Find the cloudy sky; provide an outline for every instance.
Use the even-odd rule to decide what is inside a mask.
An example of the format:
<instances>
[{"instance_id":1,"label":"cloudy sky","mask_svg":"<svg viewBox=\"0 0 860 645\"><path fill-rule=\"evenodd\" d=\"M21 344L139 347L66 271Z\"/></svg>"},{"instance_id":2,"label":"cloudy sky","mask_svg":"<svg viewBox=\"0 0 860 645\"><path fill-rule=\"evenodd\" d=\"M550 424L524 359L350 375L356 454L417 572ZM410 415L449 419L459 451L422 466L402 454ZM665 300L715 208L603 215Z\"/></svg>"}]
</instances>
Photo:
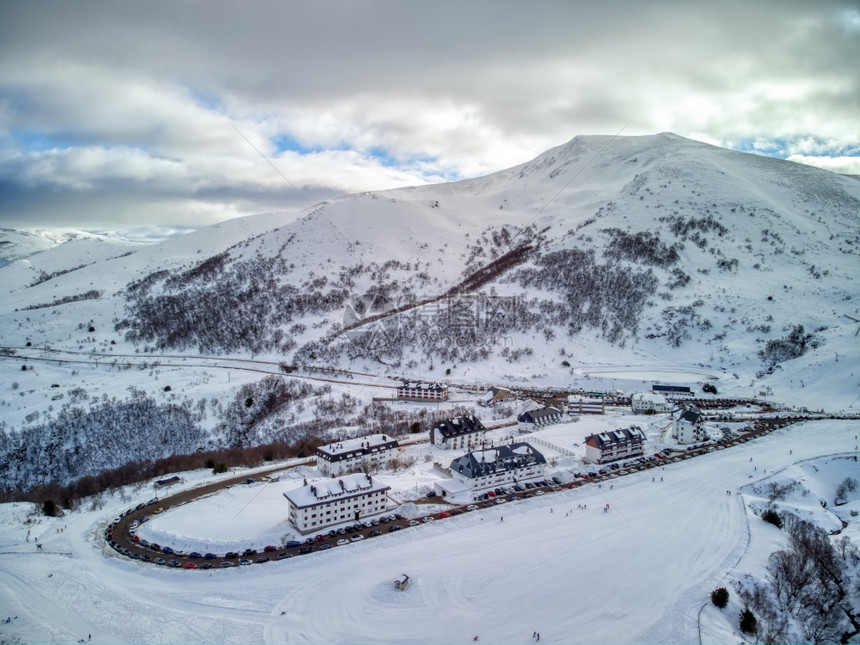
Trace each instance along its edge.
<instances>
[{"instance_id":1,"label":"cloudy sky","mask_svg":"<svg viewBox=\"0 0 860 645\"><path fill-rule=\"evenodd\" d=\"M521 163L580 134L651 134L666 131L728 147L800 161L840 172L860 172L860 4L850 0L601 1L293 0L234 2L215 0L82 1L0 0L0 227L69 227L109 231L194 228L241 215L300 207L339 194L472 177Z\"/></svg>"}]
</instances>

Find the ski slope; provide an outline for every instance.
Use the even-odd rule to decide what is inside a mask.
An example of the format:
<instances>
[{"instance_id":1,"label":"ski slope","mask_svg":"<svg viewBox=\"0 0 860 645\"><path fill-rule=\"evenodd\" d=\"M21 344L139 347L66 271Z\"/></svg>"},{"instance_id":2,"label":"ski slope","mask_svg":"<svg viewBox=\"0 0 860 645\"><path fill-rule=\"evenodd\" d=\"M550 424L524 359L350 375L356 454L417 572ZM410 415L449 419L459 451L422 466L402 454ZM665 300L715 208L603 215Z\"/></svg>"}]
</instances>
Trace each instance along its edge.
<instances>
[{"instance_id":1,"label":"ski slope","mask_svg":"<svg viewBox=\"0 0 860 645\"><path fill-rule=\"evenodd\" d=\"M102 528L116 513L152 496L147 488L97 510L82 510L57 519L32 515L28 504L6 504L0 507L0 603L14 619L0 625L0 638L28 642L71 642L92 635L92 642L299 643L463 643L468 642L527 643L538 630L542 642L636 643L641 642L689 643L699 641L699 612L716 586L725 586L735 564L746 554L751 532L760 531L763 523L748 512L742 488L780 469L819 456L856 451L857 422L823 421L795 425L740 446L595 485L500 505L327 551L282 561L227 570L203 571L172 570L122 559L106 549L99 536ZM732 633L729 615L706 611L702 629L717 641ZM190 531L193 507L172 509L165 517L175 531ZM248 507L269 519L248 518L249 532L272 523L278 514L287 515L284 507ZM395 590L392 581L406 572L413 580L405 592ZM204 501L227 520L239 509ZM43 552L35 550L34 537L43 544Z\"/></svg>"}]
</instances>

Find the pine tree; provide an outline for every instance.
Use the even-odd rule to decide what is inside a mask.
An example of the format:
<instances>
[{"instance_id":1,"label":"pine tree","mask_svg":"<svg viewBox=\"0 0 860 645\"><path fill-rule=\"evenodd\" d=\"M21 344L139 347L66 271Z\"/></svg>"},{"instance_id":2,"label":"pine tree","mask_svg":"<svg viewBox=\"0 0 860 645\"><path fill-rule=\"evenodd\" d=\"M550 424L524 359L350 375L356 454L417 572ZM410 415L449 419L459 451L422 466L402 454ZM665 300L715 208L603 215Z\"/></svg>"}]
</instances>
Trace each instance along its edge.
<instances>
[{"instance_id":1,"label":"pine tree","mask_svg":"<svg viewBox=\"0 0 860 645\"><path fill-rule=\"evenodd\" d=\"M757 630L757 620L755 616L748 607L741 611L739 618L740 620L740 628L743 633L750 634L755 634Z\"/></svg>"}]
</instances>

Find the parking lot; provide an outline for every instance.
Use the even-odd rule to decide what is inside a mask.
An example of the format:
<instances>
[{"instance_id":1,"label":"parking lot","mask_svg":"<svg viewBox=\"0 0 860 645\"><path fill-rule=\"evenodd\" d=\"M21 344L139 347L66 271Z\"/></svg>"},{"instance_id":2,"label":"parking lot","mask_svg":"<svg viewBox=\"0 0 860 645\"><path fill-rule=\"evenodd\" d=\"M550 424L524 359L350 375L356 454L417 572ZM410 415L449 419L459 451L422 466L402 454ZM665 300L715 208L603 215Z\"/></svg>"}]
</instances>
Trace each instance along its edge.
<instances>
[{"instance_id":1,"label":"parking lot","mask_svg":"<svg viewBox=\"0 0 860 645\"><path fill-rule=\"evenodd\" d=\"M221 554L180 551L170 546L147 542L136 534L140 526L169 508L183 505L227 487L247 481L244 475L190 490L161 499L153 499L128 510L108 523L103 535L110 547L125 557L165 567L204 570L261 564L346 546L367 539L375 539L397 531L518 500L523 500L585 485L595 484L632 473L680 461L731 447L808 417L762 418L729 440L703 445L695 445L683 450L667 449L651 455L594 467L573 473L573 481L565 482L559 477L536 481L522 482L482 492L473 503L451 506L444 510L408 519L395 512L332 528L324 532L280 545L269 545L260 550L249 549ZM280 471L282 467L258 473L258 478Z\"/></svg>"}]
</instances>

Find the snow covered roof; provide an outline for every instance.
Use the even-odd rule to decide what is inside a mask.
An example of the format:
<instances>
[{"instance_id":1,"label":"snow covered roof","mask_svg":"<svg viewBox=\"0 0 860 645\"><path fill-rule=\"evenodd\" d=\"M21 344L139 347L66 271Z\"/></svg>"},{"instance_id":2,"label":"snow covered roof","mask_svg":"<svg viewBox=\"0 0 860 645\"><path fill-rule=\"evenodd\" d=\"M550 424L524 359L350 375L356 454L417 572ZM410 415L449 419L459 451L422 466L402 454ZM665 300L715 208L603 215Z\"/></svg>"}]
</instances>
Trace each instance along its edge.
<instances>
[{"instance_id":1,"label":"snow covered roof","mask_svg":"<svg viewBox=\"0 0 860 645\"><path fill-rule=\"evenodd\" d=\"M605 447L630 443L640 443L645 441L645 436L643 431L637 426L632 426L629 428L624 428L591 435L586 438L585 443L601 449Z\"/></svg>"},{"instance_id":2,"label":"snow covered roof","mask_svg":"<svg viewBox=\"0 0 860 645\"><path fill-rule=\"evenodd\" d=\"M470 478L474 478L502 471L514 470L536 464L546 464L546 458L530 444L523 442L486 449L474 451L453 460L450 467L452 472L458 473Z\"/></svg>"},{"instance_id":3,"label":"snow covered roof","mask_svg":"<svg viewBox=\"0 0 860 645\"><path fill-rule=\"evenodd\" d=\"M474 416L464 416L444 420L438 423L435 428L445 439L466 434L485 431L486 429L479 419Z\"/></svg>"},{"instance_id":4,"label":"snow covered roof","mask_svg":"<svg viewBox=\"0 0 860 645\"><path fill-rule=\"evenodd\" d=\"M641 392L635 393L631 396L631 399L644 402L656 403L665 404L666 400L663 395L655 392Z\"/></svg>"},{"instance_id":5,"label":"snow covered roof","mask_svg":"<svg viewBox=\"0 0 860 645\"><path fill-rule=\"evenodd\" d=\"M329 462L335 462L345 460L357 456L399 447L398 441L384 434L372 434L363 437L336 442L318 447L315 456Z\"/></svg>"},{"instance_id":6,"label":"snow covered roof","mask_svg":"<svg viewBox=\"0 0 860 645\"><path fill-rule=\"evenodd\" d=\"M465 483L454 479L441 479L434 484L452 496L462 492L471 490L469 486Z\"/></svg>"},{"instance_id":7,"label":"snow covered roof","mask_svg":"<svg viewBox=\"0 0 860 645\"><path fill-rule=\"evenodd\" d=\"M540 419L552 419L560 416L561 412L555 408L547 406L543 408L526 412L518 416L518 421L529 423L533 423Z\"/></svg>"},{"instance_id":8,"label":"snow covered roof","mask_svg":"<svg viewBox=\"0 0 860 645\"><path fill-rule=\"evenodd\" d=\"M417 382L403 381L403 382L398 389L420 389L436 391L444 391L448 389L448 385L437 382Z\"/></svg>"},{"instance_id":9,"label":"snow covered roof","mask_svg":"<svg viewBox=\"0 0 860 645\"><path fill-rule=\"evenodd\" d=\"M284 492L284 496L294 507L303 508L331 502L340 499L344 499L379 491L388 491L390 487L374 479L369 475L361 473L346 475L336 479L325 480L304 486L300 488Z\"/></svg>"}]
</instances>

